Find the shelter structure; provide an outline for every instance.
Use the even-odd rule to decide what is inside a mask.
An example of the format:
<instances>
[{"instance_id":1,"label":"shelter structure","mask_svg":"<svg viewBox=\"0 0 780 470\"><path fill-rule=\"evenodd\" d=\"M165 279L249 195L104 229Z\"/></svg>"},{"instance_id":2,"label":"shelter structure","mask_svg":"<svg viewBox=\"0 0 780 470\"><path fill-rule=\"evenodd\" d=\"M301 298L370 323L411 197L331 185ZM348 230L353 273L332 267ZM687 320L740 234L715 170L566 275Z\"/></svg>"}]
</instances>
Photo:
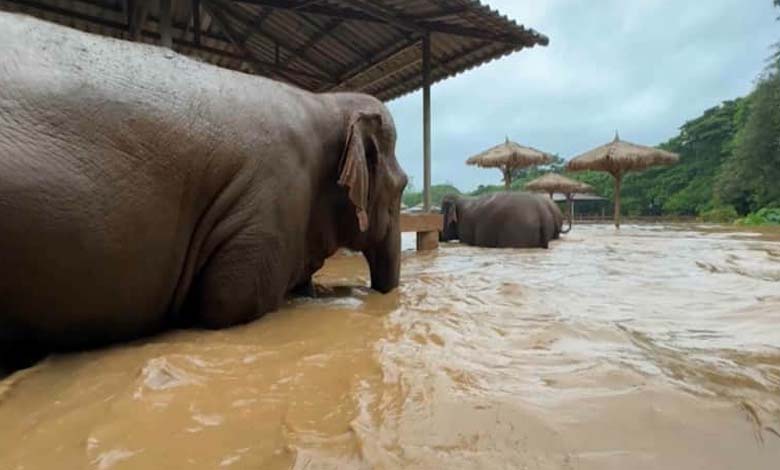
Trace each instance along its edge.
<instances>
[{"instance_id":1,"label":"shelter structure","mask_svg":"<svg viewBox=\"0 0 780 470\"><path fill-rule=\"evenodd\" d=\"M431 161L431 85L485 63L523 49L549 43L546 36L523 26L476 0L0 0L0 10L25 13L82 30L118 38L158 44L218 66L273 78L314 92L351 91L367 93L386 101L423 89L423 203L426 211L430 209Z\"/></svg>"},{"instance_id":2,"label":"shelter structure","mask_svg":"<svg viewBox=\"0 0 780 470\"><path fill-rule=\"evenodd\" d=\"M512 177L513 171L528 167L550 163L554 160L551 155L536 149L529 147L523 146L512 141L507 137L504 143L499 144L485 151L471 157L466 160L467 165L473 165L485 168L498 168L502 173L506 191L511 190Z\"/></svg>"},{"instance_id":3,"label":"shelter structure","mask_svg":"<svg viewBox=\"0 0 780 470\"><path fill-rule=\"evenodd\" d=\"M576 193L592 193L593 189L591 185L554 173L548 173L529 182L523 186L530 191L549 193L551 198L554 193L562 193L566 195L570 195Z\"/></svg>"},{"instance_id":4,"label":"shelter structure","mask_svg":"<svg viewBox=\"0 0 780 470\"><path fill-rule=\"evenodd\" d=\"M572 219L577 218L578 209L580 216L585 217L584 212L599 216L605 213L605 206L612 202L607 198L593 194L588 194L574 193L568 197L561 193L555 193L553 196L553 200L557 203L565 203L570 200L573 206L571 211Z\"/></svg>"},{"instance_id":5,"label":"shelter structure","mask_svg":"<svg viewBox=\"0 0 780 470\"><path fill-rule=\"evenodd\" d=\"M566 164L566 169L570 171L582 171L586 170L603 171L610 173L615 178L614 215L614 221L616 228L620 228L620 194L623 176L630 171L638 171L659 165L668 165L676 163L679 159L679 155L656 148L639 145L620 140L617 131L613 142L598 147L572 159Z\"/></svg>"},{"instance_id":6,"label":"shelter structure","mask_svg":"<svg viewBox=\"0 0 780 470\"><path fill-rule=\"evenodd\" d=\"M554 200L553 194L557 192L564 194L568 207L569 229L573 222L574 211L573 195L579 193L590 193L594 192L594 188L585 183L571 179L555 173L548 173L525 184L525 188L531 191L544 192L549 194L550 198Z\"/></svg>"}]
</instances>

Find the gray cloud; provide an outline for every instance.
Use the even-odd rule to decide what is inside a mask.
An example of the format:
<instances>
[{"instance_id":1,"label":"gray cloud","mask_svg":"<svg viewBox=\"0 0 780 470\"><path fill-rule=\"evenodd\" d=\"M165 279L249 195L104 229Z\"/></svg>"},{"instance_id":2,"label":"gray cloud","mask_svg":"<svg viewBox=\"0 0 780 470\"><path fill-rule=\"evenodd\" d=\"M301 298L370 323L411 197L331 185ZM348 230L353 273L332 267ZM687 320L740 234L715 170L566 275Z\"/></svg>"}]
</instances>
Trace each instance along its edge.
<instances>
[{"instance_id":1,"label":"gray cloud","mask_svg":"<svg viewBox=\"0 0 780 470\"><path fill-rule=\"evenodd\" d=\"M499 172L464 166L464 159L501 141L506 137L568 158L610 139L617 128L623 138L645 144L657 144L675 135L681 124L722 101L747 94L770 53L770 45L780 38L780 27L770 0L526 0L487 0L490 5L527 26L549 35L550 46L525 50L438 84L432 89L433 139L433 183L452 182L462 189L472 189L481 184L499 184ZM422 185L421 93L416 93L389 103L399 130L398 157L418 188Z\"/></svg>"}]
</instances>

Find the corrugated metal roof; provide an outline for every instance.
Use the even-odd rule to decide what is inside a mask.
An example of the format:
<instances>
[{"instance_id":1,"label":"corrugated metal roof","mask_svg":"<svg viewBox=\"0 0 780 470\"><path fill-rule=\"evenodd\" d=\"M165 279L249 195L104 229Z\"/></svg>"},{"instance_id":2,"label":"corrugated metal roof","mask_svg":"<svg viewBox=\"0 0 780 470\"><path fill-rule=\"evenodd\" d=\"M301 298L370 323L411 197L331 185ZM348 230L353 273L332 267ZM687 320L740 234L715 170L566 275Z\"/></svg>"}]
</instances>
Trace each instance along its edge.
<instances>
[{"instance_id":1,"label":"corrugated metal roof","mask_svg":"<svg viewBox=\"0 0 780 470\"><path fill-rule=\"evenodd\" d=\"M272 77L312 91L351 90L372 94L383 100L390 100L420 88L422 84L422 37L428 32L431 36L432 82L436 82L523 48L548 44L545 36L522 26L475 0L171 0L173 48L179 52L194 56L219 66ZM160 0L0 0L0 9L26 13L89 32L127 39L131 39L129 11L140 11L145 4L146 14L135 40L153 43L160 41ZM200 40L196 41L194 30L194 5L200 5Z\"/></svg>"}]
</instances>

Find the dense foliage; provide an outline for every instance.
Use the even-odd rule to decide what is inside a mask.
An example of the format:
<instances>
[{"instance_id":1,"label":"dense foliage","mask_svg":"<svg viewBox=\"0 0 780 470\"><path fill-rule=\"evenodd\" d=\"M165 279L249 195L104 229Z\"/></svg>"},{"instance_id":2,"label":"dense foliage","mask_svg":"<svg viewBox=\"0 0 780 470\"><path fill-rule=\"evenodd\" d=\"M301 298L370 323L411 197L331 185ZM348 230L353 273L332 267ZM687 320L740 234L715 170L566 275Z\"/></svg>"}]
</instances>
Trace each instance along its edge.
<instances>
[{"instance_id":1,"label":"dense foliage","mask_svg":"<svg viewBox=\"0 0 780 470\"><path fill-rule=\"evenodd\" d=\"M679 163L673 166L653 169L640 173L629 173L624 181L623 192L623 208L627 215L684 215L693 216L703 214L721 205L714 185L722 171L723 164L734 154L735 138L744 126L748 100L736 99L705 111L702 116L686 123L681 128L679 134L660 146L681 156ZM735 208L746 212L748 207ZM607 178L607 185L612 184Z\"/></svg>"},{"instance_id":2,"label":"dense foliage","mask_svg":"<svg viewBox=\"0 0 780 470\"><path fill-rule=\"evenodd\" d=\"M744 124L735 139L732 152L718 177L717 194L720 202L733 206L741 213L765 207L780 207L780 66L776 63L759 81L756 89L749 98L749 111Z\"/></svg>"},{"instance_id":3,"label":"dense foliage","mask_svg":"<svg viewBox=\"0 0 780 470\"><path fill-rule=\"evenodd\" d=\"M431 187L431 203L435 206L439 206L444 195L449 194L461 194L461 192L454 186L448 183L447 184L433 185ZM422 203L422 193L415 191L413 186L409 185L403 196L402 201L405 206L410 207L416 206Z\"/></svg>"},{"instance_id":4,"label":"dense foliage","mask_svg":"<svg viewBox=\"0 0 780 470\"><path fill-rule=\"evenodd\" d=\"M741 225L776 225L780 226L780 209L776 208L763 208L758 211L738 220L737 223Z\"/></svg>"}]
</instances>

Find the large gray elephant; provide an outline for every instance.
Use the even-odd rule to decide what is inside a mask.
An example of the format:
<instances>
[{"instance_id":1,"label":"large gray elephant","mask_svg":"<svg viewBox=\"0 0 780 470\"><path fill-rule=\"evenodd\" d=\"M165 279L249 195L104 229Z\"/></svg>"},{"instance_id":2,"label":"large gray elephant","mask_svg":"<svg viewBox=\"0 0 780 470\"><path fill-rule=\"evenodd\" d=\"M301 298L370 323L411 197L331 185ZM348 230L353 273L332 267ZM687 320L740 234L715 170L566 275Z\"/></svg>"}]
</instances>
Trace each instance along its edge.
<instances>
[{"instance_id":1,"label":"large gray elephant","mask_svg":"<svg viewBox=\"0 0 780 470\"><path fill-rule=\"evenodd\" d=\"M566 234L570 232L572 225L571 219L569 218L567 228L563 230L564 216L557 204L550 198L546 196L537 194L536 196L542 200L552 216L555 222L553 237L553 239L559 239L561 234Z\"/></svg>"},{"instance_id":2,"label":"large gray elephant","mask_svg":"<svg viewBox=\"0 0 780 470\"><path fill-rule=\"evenodd\" d=\"M524 248L538 247L548 248L550 240L554 238L558 225L549 207L539 196L527 193L503 192L475 197L470 197L455 195L446 195L442 201L441 209L444 219L444 228L440 236L441 241L457 240L470 245L485 247Z\"/></svg>"},{"instance_id":3,"label":"large gray elephant","mask_svg":"<svg viewBox=\"0 0 780 470\"><path fill-rule=\"evenodd\" d=\"M313 275L340 246L362 252L368 262L372 287L383 294L398 286L400 265L399 199L408 179L395 158L396 133L391 115L381 101L358 93L314 94L281 83L204 64L158 47L104 38L14 14L0 14L0 284L0 356L13 359L17 346L52 349L87 347L137 337L173 325L195 324L216 328L245 323L279 307L289 292L309 286Z\"/></svg>"}]
</instances>

